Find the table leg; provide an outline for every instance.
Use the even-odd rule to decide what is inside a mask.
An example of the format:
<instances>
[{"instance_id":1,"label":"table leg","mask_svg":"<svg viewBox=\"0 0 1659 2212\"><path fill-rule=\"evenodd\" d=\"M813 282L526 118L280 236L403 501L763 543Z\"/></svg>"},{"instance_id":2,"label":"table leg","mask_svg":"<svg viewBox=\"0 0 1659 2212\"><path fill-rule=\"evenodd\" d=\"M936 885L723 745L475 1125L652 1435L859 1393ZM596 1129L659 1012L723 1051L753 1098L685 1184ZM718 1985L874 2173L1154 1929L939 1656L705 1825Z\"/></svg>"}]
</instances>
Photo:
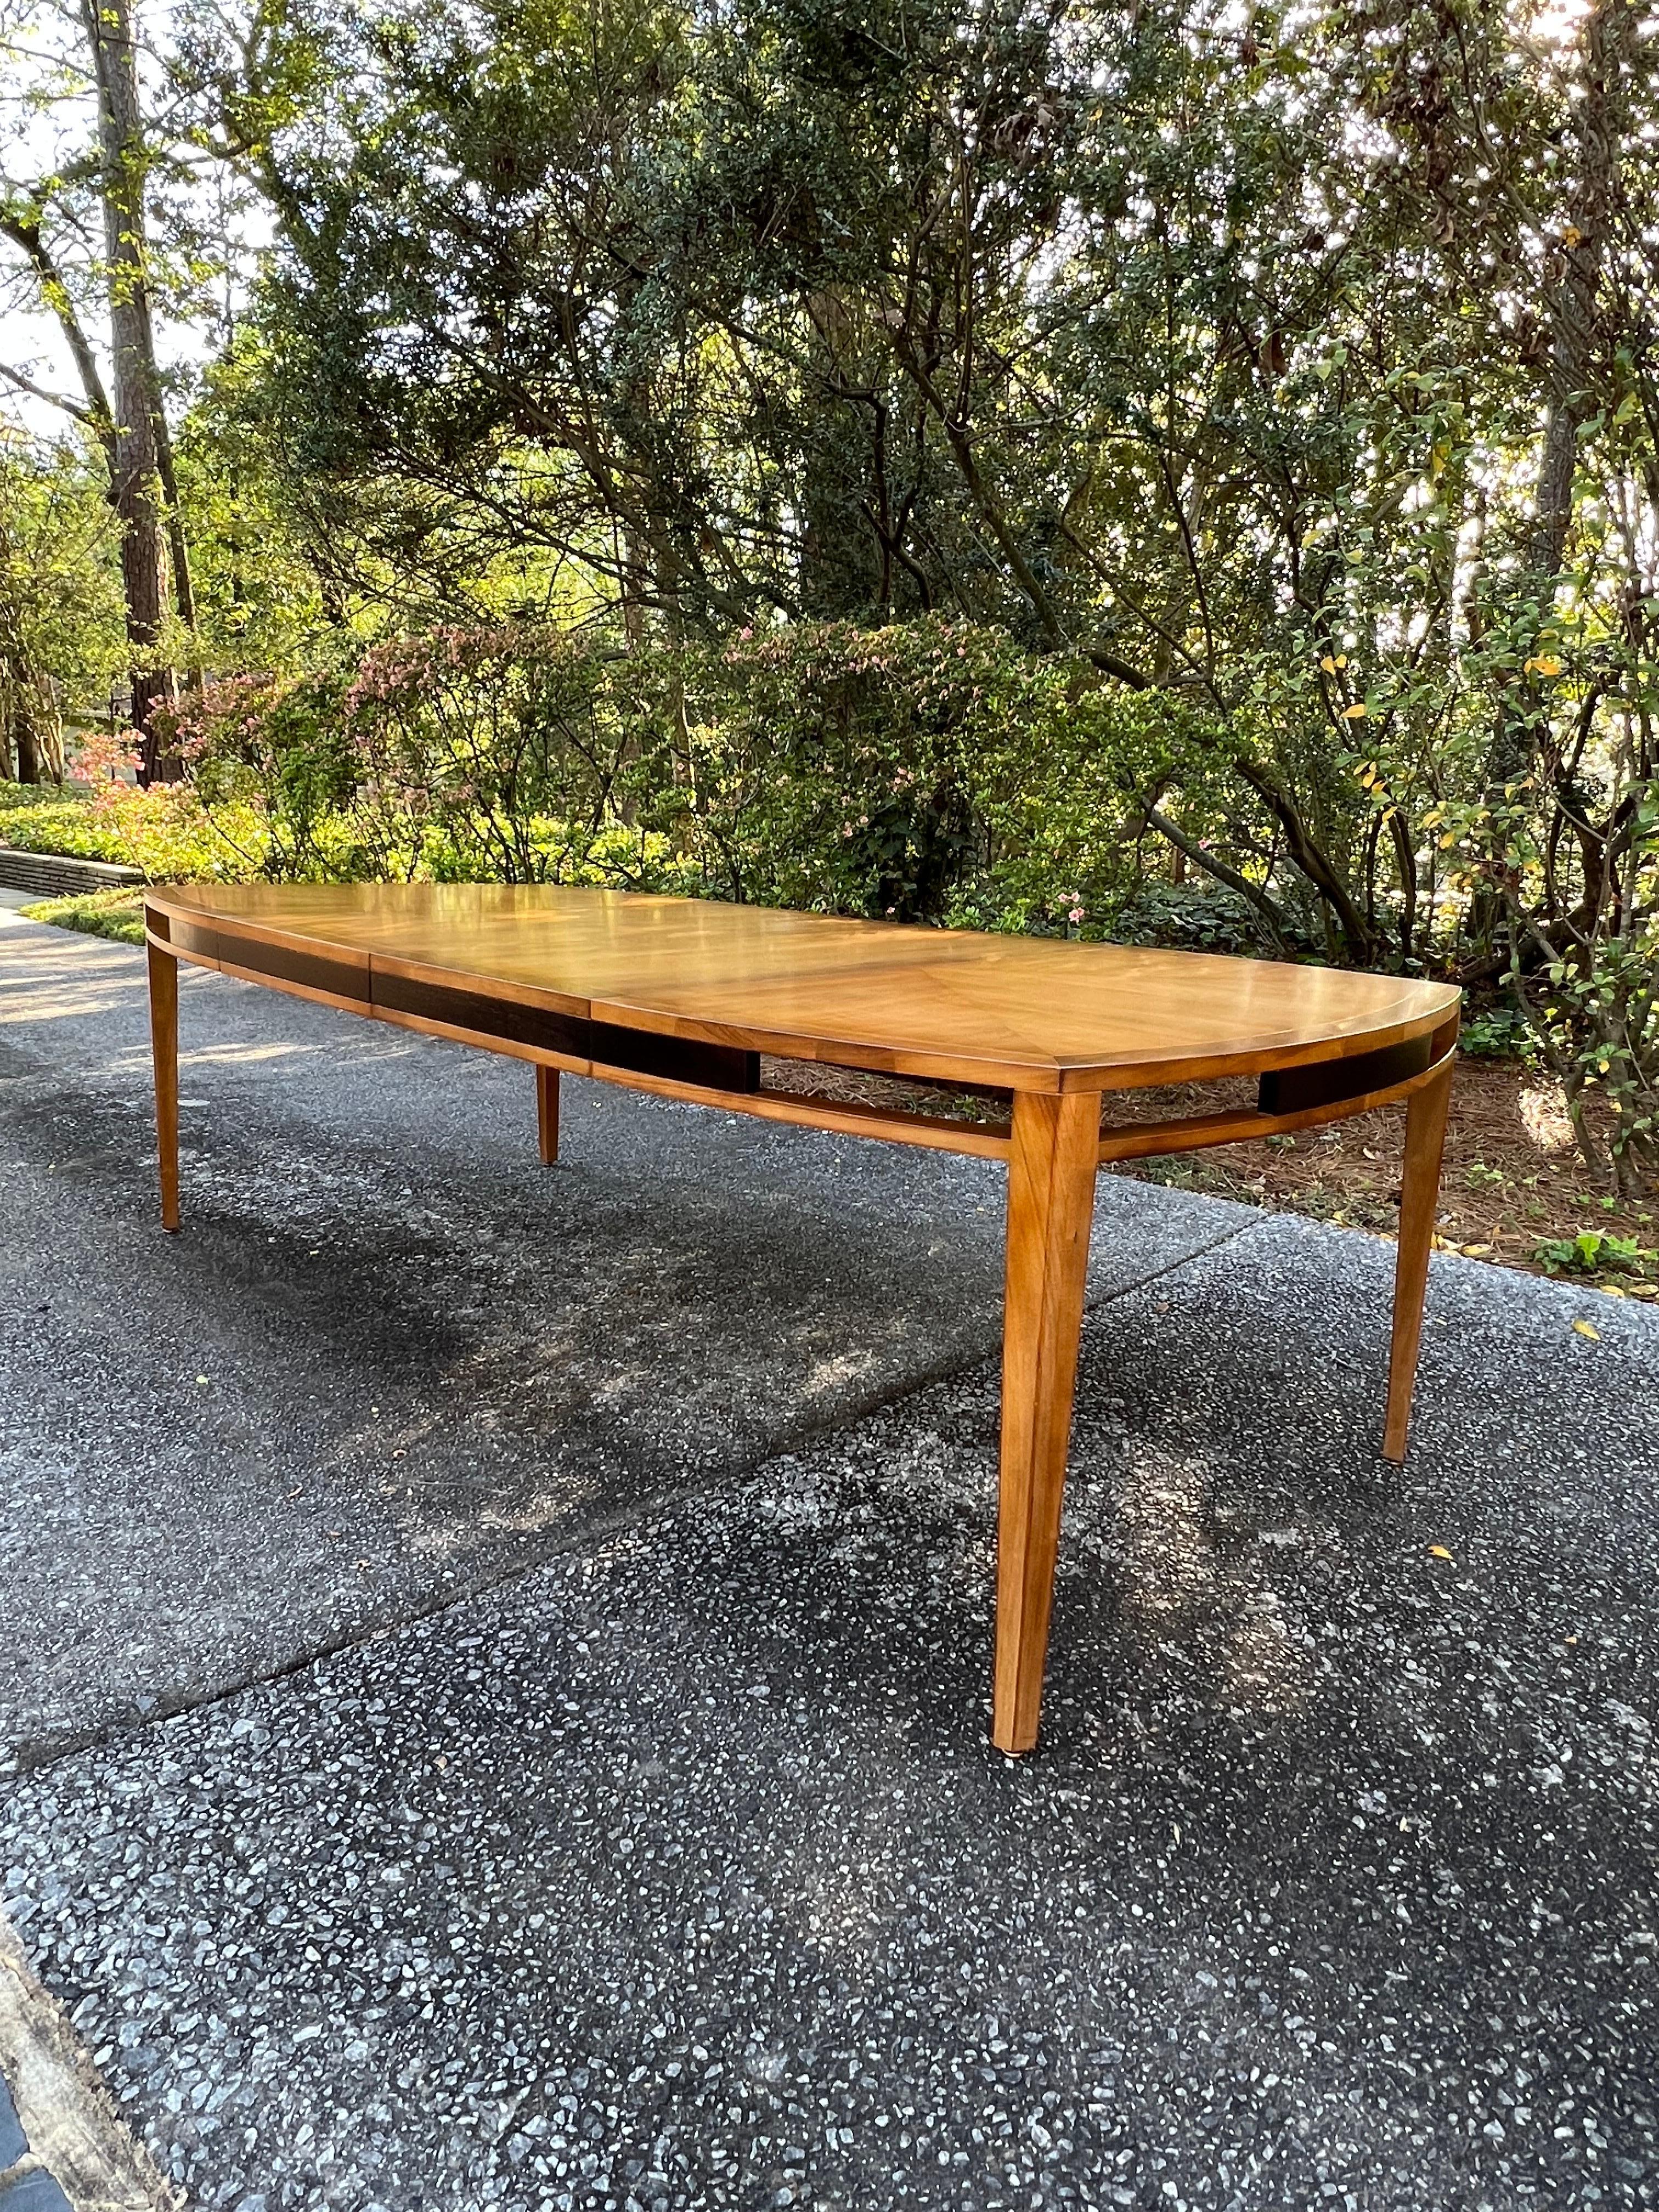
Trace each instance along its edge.
<instances>
[{"instance_id":1,"label":"table leg","mask_svg":"<svg viewBox=\"0 0 1659 2212\"><path fill-rule=\"evenodd\" d=\"M1413 1390L1419 1347L1450 1091L1451 1066L1411 1096L1408 1103L1398 1240L1389 1390L1383 1449L1384 1455L1398 1464L1406 1454Z\"/></svg>"},{"instance_id":2,"label":"table leg","mask_svg":"<svg viewBox=\"0 0 1659 2212\"><path fill-rule=\"evenodd\" d=\"M174 1233L179 1230L179 1185L178 966L177 957L151 942L147 944L150 1020L154 1073L161 1218L164 1229Z\"/></svg>"},{"instance_id":3,"label":"table leg","mask_svg":"<svg viewBox=\"0 0 1659 2212\"><path fill-rule=\"evenodd\" d=\"M1020 1091L1014 1098L1007 1217L993 1741L1005 1753L1022 1753L1035 1744L1046 1656L1097 1163L1101 1100L1092 1092L1053 1096Z\"/></svg>"},{"instance_id":4,"label":"table leg","mask_svg":"<svg viewBox=\"0 0 1659 2212\"><path fill-rule=\"evenodd\" d=\"M560 1091L560 1070L538 1062L536 1071L538 1135L541 1161L548 1164L556 1164L558 1157Z\"/></svg>"}]
</instances>

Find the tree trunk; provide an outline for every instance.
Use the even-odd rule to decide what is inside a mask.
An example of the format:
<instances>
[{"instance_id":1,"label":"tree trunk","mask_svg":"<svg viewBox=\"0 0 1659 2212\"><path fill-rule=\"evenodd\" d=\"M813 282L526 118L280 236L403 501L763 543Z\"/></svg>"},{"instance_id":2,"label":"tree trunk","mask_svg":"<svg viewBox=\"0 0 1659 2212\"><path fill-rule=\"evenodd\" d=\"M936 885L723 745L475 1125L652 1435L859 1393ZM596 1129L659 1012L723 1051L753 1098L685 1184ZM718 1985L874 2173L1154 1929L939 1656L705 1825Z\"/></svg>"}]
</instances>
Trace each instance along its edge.
<instances>
[{"instance_id":1,"label":"tree trunk","mask_svg":"<svg viewBox=\"0 0 1659 2212\"><path fill-rule=\"evenodd\" d=\"M81 0L98 95L102 198L112 359L112 410L114 429L112 501L122 527L122 566L133 700L132 721L141 740L139 781L146 785L168 771L155 711L177 696L173 674L162 658L168 595L165 526L166 495L161 475L156 426L161 405L146 268L145 155L129 0Z\"/></svg>"},{"instance_id":2,"label":"tree trunk","mask_svg":"<svg viewBox=\"0 0 1659 2212\"><path fill-rule=\"evenodd\" d=\"M62 726L50 679L40 666L17 625L4 615L0 615L0 775L26 785L62 781Z\"/></svg>"},{"instance_id":3,"label":"tree trunk","mask_svg":"<svg viewBox=\"0 0 1659 2212\"><path fill-rule=\"evenodd\" d=\"M159 477L165 501L165 524L175 605L179 617L189 634L191 647L190 680L198 692L206 680L201 652L188 551L180 509L169 428L158 391L152 415Z\"/></svg>"},{"instance_id":4,"label":"tree trunk","mask_svg":"<svg viewBox=\"0 0 1659 2212\"><path fill-rule=\"evenodd\" d=\"M23 568L3 524L0 524L0 777L27 785L62 781L62 729L57 695L50 676L41 664L31 633L28 612L30 592Z\"/></svg>"},{"instance_id":5,"label":"tree trunk","mask_svg":"<svg viewBox=\"0 0 1659 2212\"><path fill-rule=\"evenodd\" d=\"M1560 275L1545 291L1550 330L1544 435L1538 468L1534 520L1525 568L1517 580L1516 597L1534 597L1547 617L1566 550L1581 429L1597 407L1595 381L1601 331L1598 297L1613 207L1620 153L1620 42L1628 0L1595 0L1583 25L1583 96L1577 105L1577 159L1570 226L1559 244ZM1531 675L1522 675L1500 700L1486 766L1488 801L1500 799L1504 785L1524 776L1531 764L1538 686Z\"/></svg>"}]
</instances>

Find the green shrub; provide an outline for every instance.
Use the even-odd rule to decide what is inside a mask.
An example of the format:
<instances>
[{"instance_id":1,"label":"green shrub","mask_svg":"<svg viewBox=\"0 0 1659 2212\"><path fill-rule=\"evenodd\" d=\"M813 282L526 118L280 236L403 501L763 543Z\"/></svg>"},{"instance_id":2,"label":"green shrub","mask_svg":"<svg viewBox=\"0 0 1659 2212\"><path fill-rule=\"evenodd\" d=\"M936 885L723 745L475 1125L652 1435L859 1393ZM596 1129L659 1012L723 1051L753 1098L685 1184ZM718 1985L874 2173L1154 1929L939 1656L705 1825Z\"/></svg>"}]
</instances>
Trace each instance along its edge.
<instances>
[{"instance_id":1,"label":"green shrub","mask_svg":"<svg viewBox=\"0 0 1659 2212\"><path fill-rule=\"evenodd\" d=\"M8 804L0 817L0 842L21 850L131 864L124 846L96 819L84 800L74 798L42 801L35 793L33 804Z\"/></svg>"},{"instance_id":2,"label":"green shrub","mask_svg":"<svg viewBox=\"0 0 1659 2212\"><path fill-rule=\"evenodd\" d=\"M1512 1005L1498 1004L1481 1009L1463 1022L1460 1040L1462 1048L1471 1056L1532 1062L1538 1059L1538 1046L1533 1030L1523 1013Z\"/></svg>"},{"instance_id":3,"label":"green shrub","mask_svg":"<svg viewBox=\"0 0 1659 2212\"><path fill-rule=\"evenodd\" d=\"M210 808L191 782L159 785L143 792L125 782L100 782L86 796L76 794L42 800L34 787L0 787L4 798L0 817L0 842L22 850L136 867L150 881L232 878L258 872L257 857L265 836L264 818L243 804ZM27 789L31 804L15 804L10 794Z\"/></svg>"},{"instance_id":4,"label":"green shrub","mask_svg":"<svg viewBox=\"0 0 1659 2212\"><path fill-rule=\"evenodd\" d=\"M246 871L274 876L610 883L813 909L1016 929L1102 934L1114 926L1137 881L1126 756L1146 757L1151 708L1121 696L1109 702L1082 667L1029 654L996 630L929 619L873 631L823 623L741 635L723 646L619 654L541 624L444 629L372 650L349 685L325 679L234 678L183 706L178 738L205 820ZM1249 915L1193 896L1173 933L1181 941L1249 941Z\"/></svg>"},{"instance_id":5,"label":"green shrub","mask_svg":"<svg viewBox=\"0 0 1659 2212\"><path fill-rule=\"evenodd\" d=\"M0 777L0 817L14 810L37 807L57 795L55 787L18 783Z\"/></svg>"},{"instance_id":6,"label":"green shrub","mask_svg":"<svg viewBox=\"0 0 1659 2212\"><path fill-rule=\"evenodd\" d=\"M240 677L214 685L179 709L175 738L191 775L178 826L196 838L191 872L295 879L410 878L596 883L908 921L1244 951L1263 949L1261 916L1246 898L1207 882L1164 885L1146 874L1138 792L1151 763L1174 783L1201 764L1214 735L1171 698L1103 689L1084 664L1027 653L1004 631L931 617L872 630L826 622L744 631L720 644L622 653L544 624L453 626L374 647L350 678ZM163 806L123 824L124 854Z\"/></svg>"},{"instance_id":7,"label":"green shrub","mask_svg":"<svg viewBox=\"0 0 1659 2212\"><path fill-rule=\"evenodd\" d=\"M1579 1232L1571 1238L1542 1240L1534 1249L1533 1259L1552 1275L1567 1272L1590 1273L1617 1269L1638 1271L1659 1256L1659 1252L1640 1247L1635 1237L1592 1230Z\"/></svg>"},{"instance_id":8,"label":"green shrub","mask_svg":"<svg viewBox=\"0 0 1659 2212\"><path fill-rule=\"evenodd\" d=\"M1108 697L1080 664L1028 653L1000 630L930 618L873 630L828 623L744 633L724 646L630 669L641 738L632 766L640 817L659 825L680 856L687 884L713 896L860 915L1047 933L1100 934L1133 884L1134 834L1126 755L1145 743L1153 708L1127 694Z\"/></svg>"},{"instance_id":9,"label":"green shrub","mask_svg":"<svg viewBox=\"0 0 1659 2212\"><path fill-rule=\"evenodd\" d=\"M344 682L332 678L239 675L214 683L181 702L172 716L171 740L184 764L200 819L214 842L204 872L266 877L276 880L332 880L382 872L365 866L351 830L350 811L360 778L345 727Z\"/></svg>"}]
</instances>

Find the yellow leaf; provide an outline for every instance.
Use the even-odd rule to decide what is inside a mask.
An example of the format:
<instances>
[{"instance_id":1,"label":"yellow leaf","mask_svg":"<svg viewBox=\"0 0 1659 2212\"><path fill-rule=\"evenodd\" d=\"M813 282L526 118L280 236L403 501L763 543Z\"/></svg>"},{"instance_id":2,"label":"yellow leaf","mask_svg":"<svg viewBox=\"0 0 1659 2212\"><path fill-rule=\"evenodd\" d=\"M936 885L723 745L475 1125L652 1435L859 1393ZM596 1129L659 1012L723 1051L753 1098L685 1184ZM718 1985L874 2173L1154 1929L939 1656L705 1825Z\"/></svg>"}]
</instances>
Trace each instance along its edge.
<instances>
[{"instance_id":1,"label":"yellow leaf","mask_svg":"<svg viewBox=\"0 0 1659 2212\"><path fill-rule=\"evenodd\" d=\"M1561 674L1563 664L1556 655L1548 653L1529 658L1523 665L1523 673L1537 672L1547 677L1553 677Z\"/></svg>"},{"instance_id":2,"label":"yellow leaf","mask_svg":"<svg viewBox=\"0 0 1659 2212\"><path fill-rule=\"evenodd\" d=\"M1588 1340L1600 1342L1600 1332L1588 1321L1581 1318L1574 1321L1572 1326L1574 1331Z\"/></svg>"},{"instance_id":3,"label":"yellow leaf","mask_svg":"<svg viewBox=\"0 0 1659 2212\"><path fill-rule=\"evenodd\" d=\"M1430 1556L1443 1560L1451 1561L1453 1556L1446 1547L1441 1545L1436 1544L1428 1547Z\"/></svg>"},{"instance_id":4,"label":"yellow leaf","mask_svg":"<svg viewBox=\"0 0 1659 2212\"><path fill-rule=\"evenodd\" d=\"M1335 672L1337 664L1331 655L1326 654L1321 657L1320 666L1325 672L1331 673Z\"/></svg>"},{"instance_id":5,"label":"yellow leaf","mask_svg":"<svg viewBox=\"0 0 1659 2212\"><path fill-rule=\"evenodd\" d=\"M1583 234L1575 225L1568 224L1563 233L1563 241L1570 249L1577 247L1583 241Z\"/></svg>"},{"instance_id":6,"label":"yellow leaf","mask_svg":"<svg viewBox=\"0 0 1659 2212\"><path fill-rule=\"evenodd\" d=\"M1341 719L1350 720L1355 720L1364 718L1368 715L1369 708L1364 702L1357 702L1342 709Z\"/></svg>"}]
</instances>

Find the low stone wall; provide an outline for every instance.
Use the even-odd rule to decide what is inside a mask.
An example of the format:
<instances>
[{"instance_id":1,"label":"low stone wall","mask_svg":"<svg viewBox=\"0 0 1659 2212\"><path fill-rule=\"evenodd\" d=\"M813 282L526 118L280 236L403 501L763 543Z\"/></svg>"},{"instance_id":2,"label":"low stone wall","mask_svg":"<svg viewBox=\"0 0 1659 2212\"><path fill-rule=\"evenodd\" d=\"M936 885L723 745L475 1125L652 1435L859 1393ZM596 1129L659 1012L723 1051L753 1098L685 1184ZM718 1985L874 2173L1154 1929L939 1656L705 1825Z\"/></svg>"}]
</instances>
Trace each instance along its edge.
<instances>
[{"instance_id":1,"label":"low stone wall","mask_svg":"<svg viewBox=\"0 0 1659 2212\"><path fill-rule=\"evenodd\" d=\"M0 886L36 893L42 898L138 885L143 881L142 872L133 867L67 856L28 852L0 844Z\"/></svg>"}]
</instances>

